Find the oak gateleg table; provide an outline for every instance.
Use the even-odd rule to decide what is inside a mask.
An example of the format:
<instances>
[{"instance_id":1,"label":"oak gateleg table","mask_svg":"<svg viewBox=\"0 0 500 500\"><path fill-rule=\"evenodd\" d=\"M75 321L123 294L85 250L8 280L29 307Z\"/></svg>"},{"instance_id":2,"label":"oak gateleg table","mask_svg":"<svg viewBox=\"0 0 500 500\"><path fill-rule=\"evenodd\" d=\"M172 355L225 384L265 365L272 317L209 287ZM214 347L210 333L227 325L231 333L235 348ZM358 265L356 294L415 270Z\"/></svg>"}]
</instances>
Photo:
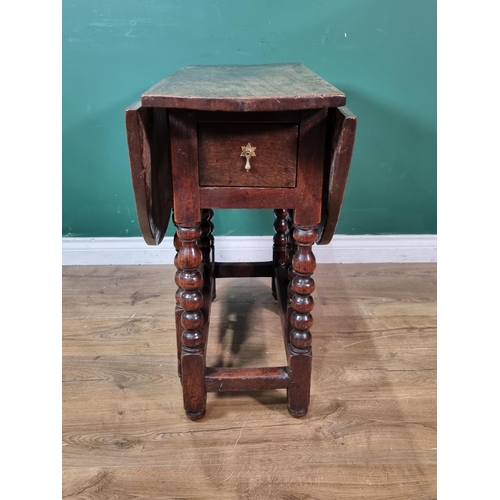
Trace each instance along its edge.
<instances>
[{"instance_id":1,"label":"oak gateleg table","mask_svg":"<svg viewBox=\"0 0 500 500\"><path fill-rule=\"evenodd\" d=\"M345 107L346 95L301 64L272 64L268 65L198 66L185 67L156 84L125 112L131 174L140 228L146 243L157 246L162 241L172 213L177 232L174 238L177 293L175 314L179 370L186 414L193 421L205 416L207 392L264 390L286 388L289 413L295 417L305 416L309 405L312 358L311 336L315 261L312 245L330 243L338 220L351 160L356 129L356 117ZM228 277L270 277L271 291L279 306L287 363L285 367L240 368L206 367L206 353L211 305L216 293L215 280ZM275 216L272 260L268 262L232 263L214 262L213 208L274 209Z\"/></svg>"}]
</instances>

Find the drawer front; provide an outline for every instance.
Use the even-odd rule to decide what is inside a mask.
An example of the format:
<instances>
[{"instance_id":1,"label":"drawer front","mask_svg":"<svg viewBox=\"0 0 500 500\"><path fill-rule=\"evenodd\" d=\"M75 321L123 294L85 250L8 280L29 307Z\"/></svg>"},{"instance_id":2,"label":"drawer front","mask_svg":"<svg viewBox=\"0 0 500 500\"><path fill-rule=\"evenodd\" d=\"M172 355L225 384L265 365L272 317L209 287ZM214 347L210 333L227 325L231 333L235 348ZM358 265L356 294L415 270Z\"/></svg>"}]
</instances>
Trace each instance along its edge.
<instances>
[{"instance_id":1,"label":"drawer front","mask_svg":"<svg viewBox=\"0 0 500 500\"><path fill-rule=\"evenodd\" d=\"M199 186L270 187L293 188L296 186L297 164L298 124L285 123L219 123L199 122L198 127L199 169ZM241 156L244 148L247 144L251 145L254 156Z\"/></svg>"}]
</instances>

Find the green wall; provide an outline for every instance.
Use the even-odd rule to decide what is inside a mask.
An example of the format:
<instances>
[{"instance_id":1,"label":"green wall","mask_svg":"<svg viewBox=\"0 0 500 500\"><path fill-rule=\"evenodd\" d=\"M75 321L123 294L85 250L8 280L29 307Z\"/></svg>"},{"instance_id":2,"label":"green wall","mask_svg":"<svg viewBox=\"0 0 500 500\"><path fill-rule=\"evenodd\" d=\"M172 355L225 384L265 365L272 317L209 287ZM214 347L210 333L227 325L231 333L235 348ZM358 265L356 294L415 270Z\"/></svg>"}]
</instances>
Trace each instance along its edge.
<instances>
[{"instance_id":1,"label":"green wall","mask_svg":"<svg viewBox=\"0 0 500 500\"><path fill-rule=\"evenodd\" d=\"M140 236L130 178L124 123L124 109L157 81L186 65L301 62L346 93L348 106L358 117L358 130L354 155L337 234L436 234L436 0L274 0L63 0L63 236ZM216 235L272 234L273 211L216 211ZM167 234L173 234L171 225Z\"/></svg>"}]
</instances>

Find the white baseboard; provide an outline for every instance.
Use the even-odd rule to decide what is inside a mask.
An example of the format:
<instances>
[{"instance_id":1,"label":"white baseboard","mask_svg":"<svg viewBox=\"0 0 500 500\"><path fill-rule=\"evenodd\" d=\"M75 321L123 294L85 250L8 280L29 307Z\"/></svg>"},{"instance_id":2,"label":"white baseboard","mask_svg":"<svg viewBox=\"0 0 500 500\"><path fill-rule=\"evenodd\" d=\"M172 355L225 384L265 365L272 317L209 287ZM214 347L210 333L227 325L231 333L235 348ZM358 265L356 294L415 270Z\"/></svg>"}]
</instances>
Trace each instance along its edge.
<instances>
[{"instance_id":1,"label":"white baseboard","mask_svg":"<svg viewBox=\"0 0 500 500\"><path fill-rule=\"evenodd\" d=\"M416 262L437 262L437 235L336 235L328 246L317 245L313 247L317 263L393 263ZM148 246L141 237L117 238L62 238L62 265L131 265L172 264L175 253L172 242L172 237L166 237L160 246ZM226 262L246 262L272 260L272 236L223 236L215 238L215 261Z\"/></svg>"}]
</instances>

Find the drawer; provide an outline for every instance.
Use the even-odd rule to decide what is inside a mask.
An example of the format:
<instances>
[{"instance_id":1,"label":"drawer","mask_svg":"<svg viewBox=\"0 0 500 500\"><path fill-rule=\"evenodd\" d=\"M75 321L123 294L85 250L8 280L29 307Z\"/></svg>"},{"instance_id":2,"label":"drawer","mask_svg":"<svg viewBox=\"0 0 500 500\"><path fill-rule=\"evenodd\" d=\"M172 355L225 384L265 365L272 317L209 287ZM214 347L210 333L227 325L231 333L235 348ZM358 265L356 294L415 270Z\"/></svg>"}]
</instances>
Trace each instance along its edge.
<instances>
[{"instance_id":1,"label":"drawer","mask_svg":"<svg viewBox=\"0 0 500 500\"><path fill-rule=\"evenodd\" d=\"M269 187L292 188L296 186L297 169L298 125L294 123L221 123L199 122L198 126L199 182L200 186L214 187L218 186L235 187ZM245 169L247 159L241 155L243 147L250 143L254 148L255 156L250 157L250 170Z\"/></svg>"}]
</instances>

